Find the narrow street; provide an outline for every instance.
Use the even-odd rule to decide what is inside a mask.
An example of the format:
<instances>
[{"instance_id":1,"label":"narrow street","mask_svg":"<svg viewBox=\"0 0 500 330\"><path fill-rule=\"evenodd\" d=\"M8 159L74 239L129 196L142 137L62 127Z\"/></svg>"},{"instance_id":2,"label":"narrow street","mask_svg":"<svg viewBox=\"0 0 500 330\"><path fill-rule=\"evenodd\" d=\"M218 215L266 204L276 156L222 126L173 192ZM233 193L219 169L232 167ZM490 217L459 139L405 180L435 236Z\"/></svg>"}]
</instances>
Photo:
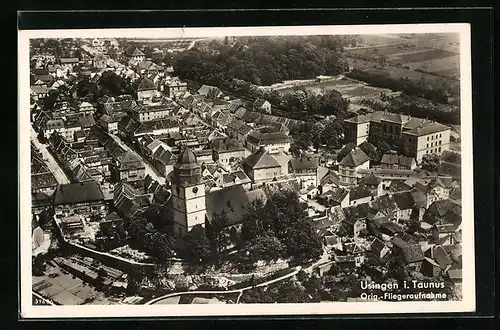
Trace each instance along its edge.
<instances>
[{"instance_id":1,"label":"narrow street","mask_svg":"<svg viewBox=\"0 0 500 330\"><path fill-rule=\"evenodd\" d=\"M52 155L47 149L47 146L43 144L38 140L38 135L31 125L30 129L31 135L31 140L38 149L42 154L44 161L48 168L54 175L59 184L67 184L71 182L59 165Z\"/></svg>"},{"instance_id":2,"label":"narrow street","mask_svg":"<svg viewBox=\"0 0 500 330\"><path fill-rule=\"evenodd\" d=\"M151 164L147 159L130 147L124 142L122 141L120 137L114 134L109 134L116 142L126 150L129 150L143 160L143 161L145 165L145 169L146 175L150 175L153 179L163 184L165 183L165 177L160 174Z\"/></svg>"}]
</instances>

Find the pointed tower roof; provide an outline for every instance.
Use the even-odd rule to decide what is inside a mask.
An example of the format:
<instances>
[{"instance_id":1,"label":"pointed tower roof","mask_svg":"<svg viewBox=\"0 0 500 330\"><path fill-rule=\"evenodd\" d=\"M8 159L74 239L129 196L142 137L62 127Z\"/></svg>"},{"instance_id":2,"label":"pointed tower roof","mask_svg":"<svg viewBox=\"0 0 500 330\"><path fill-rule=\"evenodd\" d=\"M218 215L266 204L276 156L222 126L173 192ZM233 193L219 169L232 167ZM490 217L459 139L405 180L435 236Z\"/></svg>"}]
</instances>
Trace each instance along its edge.
<instances>
[{"instance_id":1,"label":"pointed tower roof","mask_svg":"<svg viewBox=\"0 0 500 330\"><path fill-rule=\"evenodd\" d=\"M174 176L175 180L181 182L191 184L198 184L201 178L201 174L200 165L198 164L196 156L190 148L186 146L180 153L174 166Z\"/></svg>"}]
</instances>

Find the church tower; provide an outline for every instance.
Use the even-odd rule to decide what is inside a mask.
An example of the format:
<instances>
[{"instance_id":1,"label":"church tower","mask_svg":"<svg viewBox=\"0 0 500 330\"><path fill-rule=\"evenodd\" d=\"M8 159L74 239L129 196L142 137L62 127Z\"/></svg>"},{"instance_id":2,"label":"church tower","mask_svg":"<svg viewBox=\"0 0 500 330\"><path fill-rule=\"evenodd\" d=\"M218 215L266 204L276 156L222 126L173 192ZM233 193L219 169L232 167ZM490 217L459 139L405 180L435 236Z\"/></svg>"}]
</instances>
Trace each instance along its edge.
<instances>
[{"instance_id":1,"label":"church tower","mask_svg":"<svg viewBox=\"0 0 500 330\"><path fill-rule=\"evenodd\" d=\"M205 185L201 180L201 171L194 153L186 146L181 152L174 167L172 182L172 195L171 199L173 212L174 226L174 231L177 235L182 236L192 229L193 226L198 225L204 226L205 222L206 209L205 194Z\"/></svg>"}]
</instances>

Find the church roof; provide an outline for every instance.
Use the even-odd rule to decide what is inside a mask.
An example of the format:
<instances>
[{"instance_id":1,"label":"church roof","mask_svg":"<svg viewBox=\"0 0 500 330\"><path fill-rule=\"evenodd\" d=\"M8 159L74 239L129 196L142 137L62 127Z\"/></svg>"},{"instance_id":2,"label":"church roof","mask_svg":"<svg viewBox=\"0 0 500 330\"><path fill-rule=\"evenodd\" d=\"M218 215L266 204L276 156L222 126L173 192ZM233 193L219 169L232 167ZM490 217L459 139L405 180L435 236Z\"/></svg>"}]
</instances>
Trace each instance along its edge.
<instances>
[{"instance_id":1,"label":"church roof","mask_svg":"<svg viewBox=\"0 0 500 330\"><path fill-rule=\"evenodd\" d=\"M257 199L262 199L265 201L266 196L263 190L257 189L247 193L241 185L237 185L227 188L213 191L206 195L206 199L207 217L209 220L213 218L215 214L219 215L223 213L227 216L228 220L227 226L240 223L242 223L246 208L250 205L250 203Z\"/></svg>"}]
</instances>

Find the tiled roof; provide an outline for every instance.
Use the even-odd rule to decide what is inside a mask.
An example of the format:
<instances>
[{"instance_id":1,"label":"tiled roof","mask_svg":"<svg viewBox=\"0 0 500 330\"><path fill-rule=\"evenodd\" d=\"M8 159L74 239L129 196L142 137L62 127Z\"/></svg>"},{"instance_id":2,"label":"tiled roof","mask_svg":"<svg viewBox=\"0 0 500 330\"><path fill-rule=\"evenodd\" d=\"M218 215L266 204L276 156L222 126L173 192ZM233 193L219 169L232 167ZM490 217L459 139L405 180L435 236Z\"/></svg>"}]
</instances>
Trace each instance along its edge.
<instances>
[{"instance_id":1,"label":"tiled roof","mask_svg":"<svg viewBox=\"0 0 500 330\"><path fill-rule=\"evenodd\" d=\"M281 167L279 163L262 148L252 154L248 156L245 160L245 162L250 168L255 169L270 168L277 167Z\"/></svg>"},{"instance_id":2,"label":"tiled roof","mask_svg":"<svg viewBox=\"0 0 500 330\"><path fill-rule=\"evenodd\" d=\"M362 149L358 148L354 148L356 149L353 149L343 158L339 164L340 165L352 167L356 167L370 160L370 158L364 153Z\"/></svg>"},{"instance_id":3,"label":"tiled roof","mask_svg":"<svg viewBox=\"0 0 500 330\"><path fill-rule=\"evenodd\" d=\"M220 153L229 152L240 151L244 151L245 149L242 144L238 140L229 138L225 138L223 139L217 139L212 142L212 146L213 150Z\"/></svg>"},{"instance_id":4,"label":"tiled roof","mask_svg":"<svg viewBox=\"0 0 500 330\"><path fill-rule=\"evenodd\" d=\"M149 79L146 77L144 77L140 82L137 88L138 91L152 90L156 90L157 89L156 86L153 81Z\"/></svg>"},{"instance_id":5,"label":"tiled roof","mask_svg":"<svg viewBox=\"0 0 500 330\"><path fill-rule=\"evenodd\" d=\"M384 154L380 162L381 164L396 165L411 167L412 163L414 163L414 159L413 158L401 155L388 154Z\"/></svg>"},{"instance_id":6,"label":"tiled roof","mask_svg":"<svg viewBox=\"0 0 500 330\"><path fill-rule=\"evenodd\" d=\"M351 201L364 198L371 197L371 192L367 187L363 185L361 185L354 187L350 188L349 192Z\"/></svg>"},{"instance_id":7,"label":"tiled roof","mask_svg":"<svg viewBox=\"0 0 500 330\"><path fill-rule=\"evenodd\" d=\"M144 56L144 53L137 48L136 46L131 45L125 50L125 54L131 57L134 56Z\"/></svg>"},{"instance_id":8,"label":"tiled roof","mask_svg":"<svg viewBox=\"0 0 500 330\"><path fill-rule=\"evenodd\" d=\"M424 259L424 255L422 251L421 246L418 244L409 244L402 247L403 253L407 262L410 263L422 261Z\"/></svg>"},{"instance_id":9,"label":"tiled roof","mask_svg":"<svg viewBox=\"0 0 500 330\"><path fill-rule=\"evenodd\" d=\"M213 218L214 214L220 214L223 212L228 216L229 225L240 223L243 221L243 217L245 213L245 208L254 200L261 198L265 198L264 192L260 189L249 192L246 192L241 185L231 186L231 187L213 191L206 195L206 202L207 216L210 221Z\"/></svg>"},{"instance_id":10,"label":"tiled roof","mask_svg":"<svg viewBox=\"0 0 500 330\"><path fill-rule=\"evenodd\" d=\"M413 208L415 204L412 194L408 191L409 192L405 192L397 193L393 194L393 199L400 210L405 210Z\"/></svg>"},{"instance_id":11,"label":"tiled roof","mask_svg":"<svg viewBox=\"0 0 500 330\"><path fill-rule=\"evenodd\" d=\"M299 158L293 158L289 160L290 165L293 170L312 169L316 169L319 165L319 159L316 157L303 157Z\"/></svg>"},{"instance_id":12,"label":"tiled roof","mask_svg":"<svg viewBox=\"0 0 500 330\"><path fill-rule=\"evenodd\" d=\"M462 220L461 207L450 199L436 201L431 204L424 214L423 221L432 224L439 222L442 223L451 223L458 227Z\"/></svg>"},{"instance_id":13,"label":"tiled roof","mask_svg":"<svg viewBox=\"0 0 500 330\"><path fill-rule=\"evenodd\" d=\"M421 126L403 132L403 134L422 136L426 135L440 132L448 130L450 130L450 127L436 122L429 122L431 123L426 123Z\"/></svg>"},{"instance_id":14,"label":"tiled roof","mask_svg":"<svg viewBox=\"0 0 500 330\"><path fill-rule=\"evenodd\" d=\"M259 131L255 130L248 135L247 140L254 143L261 145L269 145L273 144L286 143L291 141L290 137L285 134L286 133L279 132L275 132L263 133Z\"/></svg>"},{"instance_id":15,"label":"tiled roof","mask_svg":"<svg viewBox=\"0 0 500 330\"><path fill-rule=\"evenodd\" d=\"M70 204L91 202L98 201L103 201L104 197L100 188L98 184L94 180L89 182L60 185L57 189L55 193L54 205Z\"/></svg>"},{"instance_id":16,"label":"tiled roof","mask_svg":"<svg viewBox=\"0 0 500 330\"><path fill-rule=\"evenodd\" d=\"M124 170L139 169L145 168L145 165L141 158L129 150L127 150L127 151L117 158L117 159L120 164L120 170Z\"/></svg>"},{"instance_id":17,"label":"tiled roof","mask_svg":"<svg viewBox=\"0 0 500 330\"><path fill-rule=\"evenodd\" d=\"M322 198L326 198L331 201L338 202L336 203L341 203L347 195L349 193L348 190L338 187L336 187L332 189L326 192L325 192L318 197Z\"/></svg>"},{"instance_id":18,"label":"tiled roof","mask_svg":"<svg viewBox=\"0 0 500 330\"><path fill-rule=\"evenodd\" d=\"M359 182L359 184L361 184L371 186L376 186L381 183L382 180L377 176L375 174L371 173L363 177Z\"/></svg>"}]
</instances>

